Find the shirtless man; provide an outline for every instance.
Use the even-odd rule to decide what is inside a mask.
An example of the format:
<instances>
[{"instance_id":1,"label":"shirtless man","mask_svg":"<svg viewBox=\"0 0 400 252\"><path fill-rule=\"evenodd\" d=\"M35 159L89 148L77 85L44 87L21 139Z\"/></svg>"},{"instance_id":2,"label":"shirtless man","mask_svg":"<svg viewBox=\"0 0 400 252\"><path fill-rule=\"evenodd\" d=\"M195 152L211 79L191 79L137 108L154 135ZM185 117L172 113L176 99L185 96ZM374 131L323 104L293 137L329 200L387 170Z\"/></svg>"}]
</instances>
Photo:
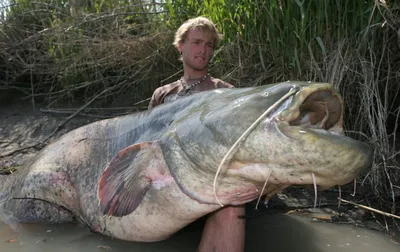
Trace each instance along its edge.
<instances>
[{"instance_id":1,"label":"shirtless man","mask_svg":"<svg viewBox=\"0 0 400 252\"><path fill-rule=\"evenodd\" d=\"M177 31L175 35L174 45L181 54L181 61L183 62L184 74L180 79L170 84L157 88L154 92L151 100L149 104L149 109L165 102L173 101L181 96L213 89L222 88L233 88L233 85L216 78L211 77L208 73L208 64L221 37L215 26L209 19L202 17L187 20ZM198 252L243 252L245 241L245 226L244 219L240 217L245 215L245 207L244 206L229 206L224 208L209 215L206 221L200 243L198 248Z\"/></svg>"}]
</instances>

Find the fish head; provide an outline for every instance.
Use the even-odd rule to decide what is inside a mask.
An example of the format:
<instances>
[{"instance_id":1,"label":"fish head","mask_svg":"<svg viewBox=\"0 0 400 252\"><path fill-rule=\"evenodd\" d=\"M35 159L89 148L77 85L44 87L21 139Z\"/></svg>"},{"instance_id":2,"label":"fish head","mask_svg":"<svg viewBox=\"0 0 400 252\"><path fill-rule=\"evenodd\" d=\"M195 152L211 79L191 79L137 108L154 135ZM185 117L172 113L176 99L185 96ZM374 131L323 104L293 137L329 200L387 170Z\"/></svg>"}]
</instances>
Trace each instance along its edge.
<instances>
[{"instance_id":1,"label":"fish head","mask_svg":"<svg viewBox=\"0 0 400 252\"><path fill-rule=\"evenodd\" d=\"M322 190L337 185L345 184L353 180L361 171L372 163L373 149L369 144L347 137L343 130L343 102L339 93L329 83L291 82L253 89L251 94L242 96L233 101L230 106L226 106L226 110L230 110L221 121L219 125L217 135L224 140L221 144L225 143L226 148L234 145L233 140L237 141L237 148L231 153L230 168L246 171L246 176L256 179L265 179L258 171L264 169L271 173L270 182L291 185L296 184L311 184L316 183ZM215 118L210 119L215 122L210 123L216 128Z\"/></svg>"},{"instance_id":2,"label":"fish head","mask_svg":"<svg viewBox=\"0 0 400 252\"><path fill-rule=\"evenodd\" d=\"M203 196L212 194L201 189L213 187L215 192L215 181L222 189L221 196L249 188L250 183L257 190L267 179L269 185L276 185L275 189L269 190L273 193L291 185L317 185L319 189L326 189L336 185L343 185L353 180L361 171L372 163L373 149L369 144L347 137L343 130L343 101L339 93L329 83L299 82L285 82L276 84L249 88L216 90L209 94L197 97L198 101L186 110L182 111L183 116L173 128L174 139L179 143L179 149L173 149L174 153L181 153L178 158L169 163L179 162L184 165L172 167L172 173L185 190L195 198L208 202L210 198ZM164 150L167 162L171 155ZM188 163L194 164L188 168Z\"/></svg>"}]
</instances>

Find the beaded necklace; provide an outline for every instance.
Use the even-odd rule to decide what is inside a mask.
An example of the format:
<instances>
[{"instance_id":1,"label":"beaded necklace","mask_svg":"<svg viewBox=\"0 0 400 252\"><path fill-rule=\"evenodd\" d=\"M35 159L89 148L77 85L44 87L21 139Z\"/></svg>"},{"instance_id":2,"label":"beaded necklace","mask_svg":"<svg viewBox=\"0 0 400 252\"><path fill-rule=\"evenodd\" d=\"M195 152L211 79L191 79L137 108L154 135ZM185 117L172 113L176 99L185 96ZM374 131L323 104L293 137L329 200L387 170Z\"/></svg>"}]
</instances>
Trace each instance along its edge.
<instances>
[{"instance_id":1,"label":"beaded necklace","mask_svg":"<svg viewBox=\"0 0 400 252\"><path fill-rule=\"evenodd\" d=\"M180 81L185 89L184 90L185 93L187 93L191 91L194 87L206 80L209 75L208 73L205 75L199 80L189 85L187 83L185 84L183 80L184 80L183 77L180 79Z\"/></svg>"}]
</instances>

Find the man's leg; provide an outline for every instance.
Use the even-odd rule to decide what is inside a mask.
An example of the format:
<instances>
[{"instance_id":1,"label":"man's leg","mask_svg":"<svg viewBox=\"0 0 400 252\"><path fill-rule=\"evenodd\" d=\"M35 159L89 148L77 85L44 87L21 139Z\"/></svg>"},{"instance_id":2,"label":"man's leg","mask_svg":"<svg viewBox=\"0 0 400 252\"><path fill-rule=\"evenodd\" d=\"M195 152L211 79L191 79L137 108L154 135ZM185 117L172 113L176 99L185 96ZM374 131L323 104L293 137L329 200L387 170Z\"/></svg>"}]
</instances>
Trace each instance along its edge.
<instances>
[{"instance_id":1,"label":"man's leg","mask_svg":"<svg viewBox=\"0 0 400 252\"><path fill-rule=\"evenodd\" d=\"M199 247L197 252L243 252L245 244L245 219L243 218L245 214L245 205L240 206L231 206L223 208L211 214L208 218L205 224Z\"/></svg>"}]
</instances>

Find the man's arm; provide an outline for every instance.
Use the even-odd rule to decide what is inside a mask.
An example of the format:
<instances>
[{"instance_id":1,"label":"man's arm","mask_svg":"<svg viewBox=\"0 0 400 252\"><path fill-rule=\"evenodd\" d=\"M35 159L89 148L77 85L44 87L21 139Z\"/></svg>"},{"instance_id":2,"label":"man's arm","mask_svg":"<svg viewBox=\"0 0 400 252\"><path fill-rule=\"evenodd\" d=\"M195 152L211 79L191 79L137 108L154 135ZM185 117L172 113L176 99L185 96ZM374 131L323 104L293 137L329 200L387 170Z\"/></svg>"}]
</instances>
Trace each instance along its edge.
<instances>
[{"instance_id":1,"label":"man's arm","mask_svg":"<svg viewBox=\"0 0 400 252\"><path fill-rule=\"evenodd\" d=\"M226 207L210 215L207 220L205 225L199 246L198 252L243 252L245 244L245 222L244 218L245 212L245 205L240 206L232 206Z\"/></svg>"}]
</instances>

